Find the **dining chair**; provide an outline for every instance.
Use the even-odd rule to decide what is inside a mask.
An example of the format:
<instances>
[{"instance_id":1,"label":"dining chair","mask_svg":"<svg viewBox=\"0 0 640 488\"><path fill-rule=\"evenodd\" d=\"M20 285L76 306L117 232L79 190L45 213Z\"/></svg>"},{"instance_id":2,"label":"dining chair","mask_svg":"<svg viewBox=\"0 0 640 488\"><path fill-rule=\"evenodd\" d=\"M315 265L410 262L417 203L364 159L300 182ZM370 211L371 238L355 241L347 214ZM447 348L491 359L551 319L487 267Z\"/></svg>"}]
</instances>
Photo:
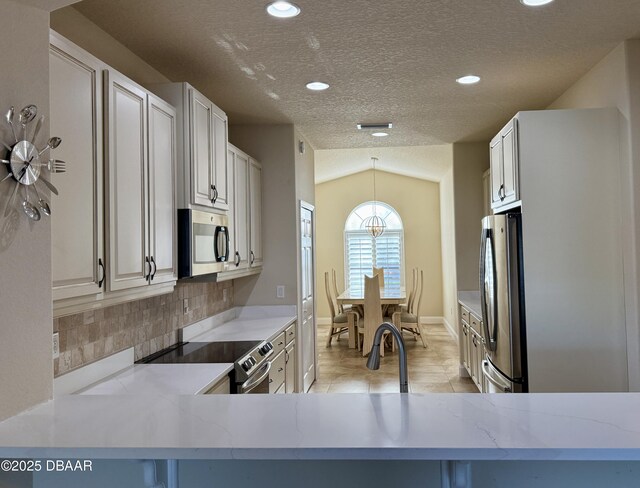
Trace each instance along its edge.
<instances>
[{"instance_id":1,"label":"dining chair","mask_svg":"<svg viewBox=\"0 0 640 488\"><path fill-rule=\"evenodd\" d=\"M413 299L408 307L408 311L398 311L393 314L393 322L400 331L407 331L413 334L416 341L418 336L420 337L424 348L426 348L427 344L423 332L420 327L420 307L423 288L423 270L418 270L417 275L418 279L416 283L416 290Z\"/></svg>"},{"instance_id":2,"label":"dining chair","mask_svg":"<svg viewBox=\"0 0 640 488\"><path fill-rule=\"evenodd\" d=\"M385 285L384 273L384 269L382 266L381 268L373 267L373 276L380 276L380 287L384 287Z\"/></svg>"},{"instance_id":3,"label":"dining chair","mask_svg":"<svg viewBox=\"0 0 640 488\"><path fill-rule=\"evenodd\" d=\"M336 298L336 302L337 302L337 298L340 294L338 290L337 283L337 277L336 270L332 268L331 272L332 274L332 283L333 293ZM343 313L346 311L352 311L352 305L344 305L340 303L337 303L337 306L338 313Z\"/></svg>"},{"instance_id":4,"label":"dining chair","mask_svg":"<svg viewBox=\"0 0 640 488\"><path fill-rule=\"evenodd\" d=\"M379 325L385 321L382 312L380 294L379 275L375 275L371 277L364 275L364 315L363 319L358 326L358 346L362 343L362 352L363 356L368 355L372 348L374 335ZM383 340L382 347L380 351L381 356L384 356L384 345L385 341ZM389 333L385 332L383 338L384 340Z\"/></svg>"},{"instance_id":5,"label":"dining chair","mask_svg":"<svg viewBox=\"0 0 640 488\"><path fill-rule=\"evenodd\" d=\"M333 336L338 336L338 341L341 334L345 332L349 333L351 337L356 337L356 331L359 321L358 315L354 312L341 312L336 313L337 309L337 302L334 303L334 299L330 288L329 273L325 272L324 276L325 280L325 289L329 306L330 316L331 323L326 343L326 347L330 347Z\"/></svg>"},{"instance_id":6,"label":"dining chair","mask_svg":"<svg viewBox=\"0 0 640 488\"><path fill-rule=\"evenodd\" d=\"M416 292L418 268L412 268L412 285L411 289L409 293L408 299L406 304L401 304L399 307L400 311L404 312L408 312L412 307Z\"/></svg>"}]
</instances>

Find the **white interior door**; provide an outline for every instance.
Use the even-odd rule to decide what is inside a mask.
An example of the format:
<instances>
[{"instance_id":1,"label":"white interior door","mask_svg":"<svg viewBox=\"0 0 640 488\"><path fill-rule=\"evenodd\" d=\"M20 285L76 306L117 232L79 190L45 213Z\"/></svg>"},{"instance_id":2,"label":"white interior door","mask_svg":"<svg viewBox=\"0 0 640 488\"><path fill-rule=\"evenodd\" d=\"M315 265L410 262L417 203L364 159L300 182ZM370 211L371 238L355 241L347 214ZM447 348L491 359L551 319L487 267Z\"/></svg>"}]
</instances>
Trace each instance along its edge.
<instances>
[{"instance_id":1,"label":"white interior door","mask_svg":"<svg viewBox=\"0 0 640 488\"><path fill-rule=\"evenodd\" d=\"M302 201L300 207L300 233L301 243L300 250L301 274L300 278L301 286L300 321L301 325L300 329L302 340L303 392L307 391L315 379L316 371L316 334L314 292L314 263L315 259L314 250L314 207Z\"/></svg>"}]
</instances>

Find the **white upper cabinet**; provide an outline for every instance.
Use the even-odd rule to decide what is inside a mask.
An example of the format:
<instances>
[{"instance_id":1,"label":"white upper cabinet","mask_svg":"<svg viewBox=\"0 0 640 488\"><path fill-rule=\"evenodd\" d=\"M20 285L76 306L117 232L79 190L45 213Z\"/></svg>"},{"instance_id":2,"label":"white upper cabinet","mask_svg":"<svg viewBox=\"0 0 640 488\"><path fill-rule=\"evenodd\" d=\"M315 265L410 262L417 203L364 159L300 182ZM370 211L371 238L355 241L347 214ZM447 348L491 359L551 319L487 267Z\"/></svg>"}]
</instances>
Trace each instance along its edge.
<instances>
[{"instance_id":1,"label":"white upper cabinet","mask_svg":"<svg viewBox=\"0 0 640 488\"><path fill-rule=\"evenodd\" d=\"M225 113L197 90L187 83L154 84L152 90L177 108L178 123L178 208L197 208L201 210L213 209L225 212L229 210L231 181L227 150L228 128L228 120Z\"/></svg>"},{"instance_id":2,"label":"white upper cabinet","mask_svg":"<svg viewBox=\"0 0 640 488\"><path fill-rule=\"evenodd\" d=\"M59 191L59 195L51 202L52 263L53 301L92 295L100 296L104 289L103 202L102 94L102 75L103 63L60 36L52 32L50 39L50 132L59 136L64 140L54 156L67 162L67 172L62 174L52 174L50 178Z\"/></svg>"},{"instance_id":3,"label":"white upper cabinet","mask_svg":"<svg viewBox=\"0 0 640 488\"><path fill-rule=\"evenodd\" d=\"M118 290L146 285L151 268L148 251L148 178L146 146L147 134L147 99L146 92L123 76L114 71L105 71L108 128L107 133L108 146L107 157L107 185L108 213L107 222L110 290Z\"/></svg>"},{"instance_id":4,"label":"white upper cabinet","mask_svg":"<svg viewBox=\"0 0 640 488\"><path fill-rule=\"evenodd\" d=\"M518 131L517 118L513 118L494 138L491 142L490 147L491 185L491 206L494 211L499 211L504 207L508 207L519 200L519 175L518 168L519 164L518 153Z\"/></svg>"},{"instance_id":5,"label":"white upper cabinet","mask_svg":"<svg viewBox=\"0 0 640 488\"><path fill-rule=\"evenodd\" d=\"M260 163L252 158L250 158L249 179L250 217L250 266L255 267L262 266L263 262L262 235L262 187L261 183L262 175L262 167Z\"/></svg>"},{"instance_id":6,"label":"white upper cabinet","mask_svg":"<svg viewBox=\"0 0 640 488\"><path fill-rule=\"evenodd\" d=\"M230 250L230 257L229 270L235 270L245 269L249 267L249 228L250 216L249 191L249 157L244 153L233 146L229 145L229 155L230 159L233 163L233 192L232 219L230 219L232 248Z\"/></svg>"},{"instance_id":7,"label":"white upper cabinet","mask_svg":"<svg viewBox=\"0 0 640 488\"><path fill-rule=\"evenodd\" d=\"M175 181L176 146L175 140L176 128L176 116L174 108L162 100L152 95L148 95L148 126L149 174L149 223L150 233L149 250L150 258L153 269L150 279L151 283L164 283L176 280L176 259L177 245Z\"/></svg>"},{"instance_id":8,"label":"white upper cabinet","mask_svg":"<svg viewBox=\"0 0 640 488\"><path fill-rule=\"evenodd\" d=\"M231 144L228 144L229 177L231 182L230 191L229 219L230 233L230 257L224 272L218 276L218 282L259 273L261 272L263 262L261 228L261 164Z\"/></svg>"},{"instance_id":9,"label":"white upper cabinet","mask_svg":"<svg viewBox=\"0 0 640 488\"><path fill-rule=\"evenodd\" d=\"M107 162L107 206L109 273L110 290L120 290L176 280L175 238L174 169L176 113L173 107L150 95L140 86L113 70L107 70L105 74L108 130L106 136L108 141Z\"/></svg>"}]
</instances>

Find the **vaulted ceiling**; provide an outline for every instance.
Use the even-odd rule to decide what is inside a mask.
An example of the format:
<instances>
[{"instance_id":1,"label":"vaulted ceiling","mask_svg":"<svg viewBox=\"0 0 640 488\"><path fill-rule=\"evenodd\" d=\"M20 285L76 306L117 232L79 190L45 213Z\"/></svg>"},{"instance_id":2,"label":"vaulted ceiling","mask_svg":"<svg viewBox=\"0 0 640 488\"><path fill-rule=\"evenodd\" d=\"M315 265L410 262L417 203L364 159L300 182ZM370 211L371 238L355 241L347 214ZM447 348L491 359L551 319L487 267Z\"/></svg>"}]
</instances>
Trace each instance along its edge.
<instances>
[{"instance_id":1,"label":"vaulted ceiling","mask_svg":"<svg viewBox=\"0 0 640 488\"><path fill-rule=\"evenodd\" d=\"M74 7L173 81L190 81L226 111L232 124L261 123L295 123L317 149L426 145L487 139L518 110L544 108L624 39L640 36L640 0L558 0L544 7L527 8L517 0L297 0L302 14L292 19L276 19L265 14L265 0L84 0ZM356 122L393 121L394 127L387 138L375 139L356 130ZM471 72L482 77L481 83L471 86L459 86L454 79ZM304 85L311 80L324 80L332 86L325 92L311 93Z\"/></svg>"}]
</instances>

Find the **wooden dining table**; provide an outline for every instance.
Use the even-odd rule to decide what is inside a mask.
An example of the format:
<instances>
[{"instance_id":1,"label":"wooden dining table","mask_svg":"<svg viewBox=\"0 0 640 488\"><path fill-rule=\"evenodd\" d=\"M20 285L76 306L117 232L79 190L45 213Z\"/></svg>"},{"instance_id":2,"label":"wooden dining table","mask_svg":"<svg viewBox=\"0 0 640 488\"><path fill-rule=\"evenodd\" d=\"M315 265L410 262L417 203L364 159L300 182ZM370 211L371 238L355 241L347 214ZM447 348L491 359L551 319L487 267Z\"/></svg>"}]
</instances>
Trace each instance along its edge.
<instances>
[{"instance_id":1,"label":"wooden dining table","mask_svg":"<svg viewBox=\"0 0 640 488\"><path fill-rule=\"evenodd\" d=\"M406 291L405 287L384 286L380 288L380 302L383 309L390 305L398 305L406 302ZM364 288L357 287L359 288L346 288L341 294L337 296L337 301L339 305L347 305L360 306L364 305ZM349 330L349 348L356 348L356 331L353 333Z\"/></svg>"}]
</instances>

